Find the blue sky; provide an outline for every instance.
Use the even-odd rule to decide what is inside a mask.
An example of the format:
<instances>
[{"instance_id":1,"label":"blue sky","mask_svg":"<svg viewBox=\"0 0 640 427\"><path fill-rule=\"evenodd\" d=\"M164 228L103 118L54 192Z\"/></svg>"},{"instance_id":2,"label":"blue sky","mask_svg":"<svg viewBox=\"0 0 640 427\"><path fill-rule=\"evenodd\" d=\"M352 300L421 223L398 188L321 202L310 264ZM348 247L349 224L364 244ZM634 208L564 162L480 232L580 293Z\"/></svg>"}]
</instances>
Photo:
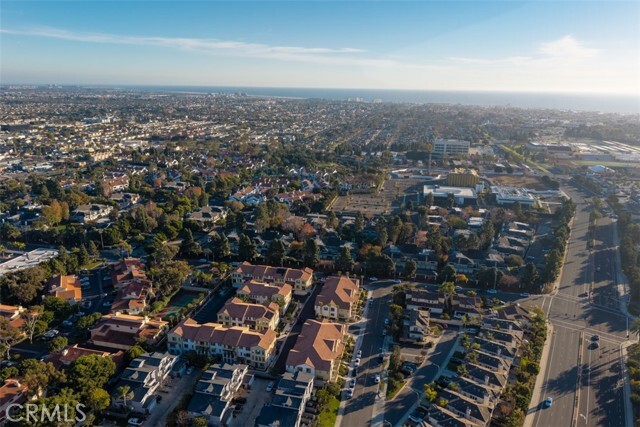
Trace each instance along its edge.
<instances>
[{"instance_id":1,"label":"blue sky","mask_svg":"<svg viewBox=\"0 0 640 427\"><path fill-rule=\"evenodd\" d=\"M640 2L604 1L455 1L354 1L262 2L183 1L15 1L0 1L0 83L121 84L142 84L458 90L640 94Z\"/></svg>"}]
</instances>

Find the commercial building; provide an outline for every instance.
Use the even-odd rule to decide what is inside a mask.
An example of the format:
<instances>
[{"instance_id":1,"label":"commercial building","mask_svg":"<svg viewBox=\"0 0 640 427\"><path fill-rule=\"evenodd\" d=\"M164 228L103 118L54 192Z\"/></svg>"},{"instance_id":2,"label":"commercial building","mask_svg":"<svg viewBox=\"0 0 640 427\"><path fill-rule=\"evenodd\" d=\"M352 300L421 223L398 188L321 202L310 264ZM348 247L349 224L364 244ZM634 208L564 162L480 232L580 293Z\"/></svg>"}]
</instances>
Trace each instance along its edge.
<instances>
[{"instance_id":1,"label":"commercial building","mask_svg":"<svg viewBox=\"0 0 640 427\"><path fill-rule=\"evenodd\" d=\"M530 193L529 191L523 188L500 186L491 186L491 193L495 196L497 205L509 205L518 202L524 206L534 206L537 202L537 198Z\"/></svg>"},{"instance_id":2,"label":"commercial building","mask_svg":"<svg viewBox=\"0 0 640 427\"><path fill-rule=\"evenodd\" d=\"M478 197L476 191L472 188L431 185L425 185L423 188L423 192L424 196L428 196L429 194L433 194L434 199L439 199L444 200L449 198L453 198L454 202L459 205L474 204L476 203Z\"/></svg>"},{"instance_id":3,"label":"commercial building","mask_svg":"<svg viewBox=\"0 0 640 427\"><path fill-rule=\"evenodd\" d=\"M474 188L477 183L481 181L476 170L472 169L462 169L458 168L453 170L452 172L447 175L446 182L447 186L458 187L469 187Z\"/></svg>"},{"instance_id":4,"label":"commercial building","mask_svg":"<svg viewBox=\"0 0 640 427\"><path fill-rule=\"evenodd\" d=\"M436 140L433 144L433 155L441 157L445 155L445 154L450 155L458 154L461 155L469 155L470 143L469 141L453 140Z\"/></svg>"},{"instance_id":5,"label":"commercial building","mask_svg":"<svg viewBox=\"0 0 640 427\"><path fill-rule=\"evenodd\" d=\"M40 248L31 251L0 264L0 277L8 273L15 272L36 266L40 264L58 256L58 251L50 249Z\"/></svg>"}]
</instances>

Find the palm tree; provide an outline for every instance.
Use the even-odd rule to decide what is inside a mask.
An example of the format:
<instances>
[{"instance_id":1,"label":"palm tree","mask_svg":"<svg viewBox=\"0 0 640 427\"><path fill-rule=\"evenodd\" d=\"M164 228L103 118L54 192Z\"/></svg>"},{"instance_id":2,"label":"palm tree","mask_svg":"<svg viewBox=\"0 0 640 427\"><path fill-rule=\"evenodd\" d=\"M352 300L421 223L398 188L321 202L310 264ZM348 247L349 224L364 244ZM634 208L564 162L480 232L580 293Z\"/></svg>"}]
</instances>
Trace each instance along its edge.
<instances>
[{"instance_id":1,"label":"palm tree","mask_svg":"<svg viewBox=\"0 0 640 427\"><path fill-rule=\"evenodd\" d=\"M119 387L117 391L118 397L122 399L123 401L123 405L125 408L127 407L126 402L127 399L129 399L133 398L133 393L129 385L124 385Z\"/></svg>"}]
</instances>

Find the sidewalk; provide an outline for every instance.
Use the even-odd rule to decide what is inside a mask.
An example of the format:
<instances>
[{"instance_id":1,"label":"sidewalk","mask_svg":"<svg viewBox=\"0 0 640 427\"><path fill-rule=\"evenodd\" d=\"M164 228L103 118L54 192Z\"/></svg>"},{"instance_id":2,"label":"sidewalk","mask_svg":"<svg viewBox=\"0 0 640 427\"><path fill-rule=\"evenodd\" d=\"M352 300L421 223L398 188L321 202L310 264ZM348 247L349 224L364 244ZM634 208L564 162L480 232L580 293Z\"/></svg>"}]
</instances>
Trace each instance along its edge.
<instances>
[{"instance_id":1,"label":"sidewalk","mask_svg":"<svg viewBox=\"0 0 640 427\"><path fill-rule=\"evenodd\" d=\"M541 357L539 375L538 373L532 394L529 408L527 412L523 427L531 427L533 423L537 409L538 409L541 398L542 387L544 382L546 367L548 361L550 344L553 339L554 328L552 324L547 321L547 325L548 329L546 338Z\"/></svg>"}]
</instances>

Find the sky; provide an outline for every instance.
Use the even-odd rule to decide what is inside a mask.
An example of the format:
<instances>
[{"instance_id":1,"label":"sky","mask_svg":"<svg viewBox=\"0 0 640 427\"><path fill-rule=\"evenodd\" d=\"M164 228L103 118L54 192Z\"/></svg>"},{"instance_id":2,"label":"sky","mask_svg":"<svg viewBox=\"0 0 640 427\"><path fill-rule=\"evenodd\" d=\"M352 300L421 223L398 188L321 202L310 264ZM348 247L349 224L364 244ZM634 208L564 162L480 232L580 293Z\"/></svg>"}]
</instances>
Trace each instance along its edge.
<instances>
[{"instance_id":1,"label":"sky","mask_svg":"<svg viewBox=\"0 0 640 427\"><path fill-rule=\"evenodd\" d=\"M440 90L640 95L640 1L530 1L507 0L497 1L281 1L116 1L21 1L0 1L0 84L28 84L171 85Z\"/></svg>"}]
</instances>

